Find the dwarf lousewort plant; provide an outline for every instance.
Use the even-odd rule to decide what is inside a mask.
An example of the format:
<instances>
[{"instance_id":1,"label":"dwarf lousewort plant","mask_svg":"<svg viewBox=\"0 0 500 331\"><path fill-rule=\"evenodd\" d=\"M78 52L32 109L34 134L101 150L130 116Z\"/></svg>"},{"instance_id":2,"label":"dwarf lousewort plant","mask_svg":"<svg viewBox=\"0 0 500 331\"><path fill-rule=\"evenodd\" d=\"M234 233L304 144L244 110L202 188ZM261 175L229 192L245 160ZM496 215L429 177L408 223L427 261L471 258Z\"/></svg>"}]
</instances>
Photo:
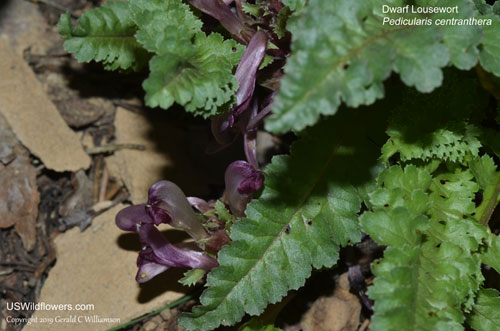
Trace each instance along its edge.
<instances>
[{"instance_id":1,"label":"dwarf lousewort plant","mask_svg":"<svg viewBox=\"0 0 500 331\"><path fill-rule=\"evenodd\" d=\"M130 0L104 3L102 7L85 11L75 27L68 14L62 16L58 28L65 41L64 48L81 61L101 61L107 69L150 71L143 84L146 106L168 109L175 103L194 115L210 120L213 136L221 149L243 137L246 161L236 161L226 166L224 196L207 201L194 197L187 198L176 185L165 180L152 186L147 204L126 208L117 215L118 227L138 233L143 247L138 259L138 281L145 281L172 266L210 270L199 306L180 317L180 324L190 330L208 330L238 323L246 313L259 316L270 303L278 303L289 291L301 288L314 269L335 267L341 247L372 239L385 252L366 273L374 276L373 284L365 291L364 275L355 275L357 260L345 260L362 302L374 313L363 312L371 330L400 330L402 320L406 330L496 330L500 324L500 298L497 289L487 289L483 270L500 272L500 239L487 225L498 223L498 205L500 201L500 118L498 105L500 86L500 2L479 0L411 1L412 7L439 7L424 14L404 12L407 1L351 0ZM270 164L258 164L257 130L267 130L282 148L290 146L290 155L274 156ZM168 243L155 226L167 223L194 237L197 247L187 249ZM273 322L267 314L261 329L273 329ZM445 14L445 7L456 6L455 14ZM361 260L371 262L374 254L366 254ZM396 22L427 22L403 26Z\"/></svg>"}]
</instances>

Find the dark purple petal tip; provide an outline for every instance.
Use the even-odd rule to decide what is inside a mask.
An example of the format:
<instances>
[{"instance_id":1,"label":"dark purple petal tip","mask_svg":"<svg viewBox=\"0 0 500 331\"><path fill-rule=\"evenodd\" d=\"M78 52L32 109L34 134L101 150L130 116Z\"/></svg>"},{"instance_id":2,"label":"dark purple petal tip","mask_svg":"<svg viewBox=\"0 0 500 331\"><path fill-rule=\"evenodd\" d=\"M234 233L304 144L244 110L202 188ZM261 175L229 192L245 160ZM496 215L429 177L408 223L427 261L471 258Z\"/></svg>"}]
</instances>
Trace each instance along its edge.
<instances>
[{"instance_id":1,"label":"dark purple petal tip","mask_svg":"<svg viewBox=\"0 0 500 331\"><path fill-rule=\"evenodd\" d=\"M262 173L256 172L255 173L251 175L247 178L245 179L239 184L237 189L240 194L251 194L257 191L261 188L264 181L264 177Z\"/></svg>"},{"instance_id":2,"label":"dark purple petal tip","mask_svg":"<svg viewBox=\"0 0 500 331\"><path fill-rule=\"evenodd\" d=\"M264 176L260 173L250 164L244 161L235 161L228 166L225 175L225 181L226 189L224 197L232 212L239 217L243 217L246 206L252 197L251 195L262 187L264 179Z\"/></svg>"},{"instance_id":3,"label":"dark purple petal tip","mask_svg":"<svg viewBox=\"0 0 500 331\"><path fill-rule=\"evenodd\" d=\"M146 213L146 209L144 204L138 204L140 205L135 205L127 207L121 210L117 215L115 221L116 225L121 229L125 231L130 231L137 232L137 226L144 223L153 223L153 219Z\"/></svg>"}]
</instances>

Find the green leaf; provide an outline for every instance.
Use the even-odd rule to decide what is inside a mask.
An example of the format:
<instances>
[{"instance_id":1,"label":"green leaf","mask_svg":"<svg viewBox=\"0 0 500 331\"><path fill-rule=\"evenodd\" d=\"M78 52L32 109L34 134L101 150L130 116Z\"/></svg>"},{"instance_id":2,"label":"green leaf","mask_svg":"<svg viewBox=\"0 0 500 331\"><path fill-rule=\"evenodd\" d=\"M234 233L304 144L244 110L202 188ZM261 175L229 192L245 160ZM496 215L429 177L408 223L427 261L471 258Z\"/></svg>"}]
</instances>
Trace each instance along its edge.
<instances>
[{"instance_id":1,"label":"green leaf","mask_svg":"<svg viewBox=\"0 0 500 331\"><path fill-rule=\"evenodd\" d=\"M136 35L137 40L149 51L157 54L161 54L165 52L163 48L167 48L170 52L175 51L176 42L183 41L189 42L195 34L201 31L202 24L201 20L196 17L190 9L188 5L184 4L179 0L129 0L129 5L133 18L139 29ZM169 49L172 45L174 49Z\"/></svg>"},{"instance_id":2,"label":"green leaf","mask_svg":"<svg viewBox=\"0 0 500 331\"><path fill-rule=\"evenodd\" d=\"M473 176L471 172L467 170L455 169L451 169L443 173L435 172L432 184L430 188L431 192L430 197L432 201L432 207L429 212L432 217L444 219L461 219L465 216L470 217L474 214L476 204L472 201L475 197L475 193L479 190L479 186L473 181Z\"/></svg>"},{"instance_id":3,"label":"green leaf","mask_svg":"<svg viewBox=\"0 0 500 331\"><path fill-rule=\"evenodd\" d=\"M350 128L356 123L363 133L380 130L379 121L373 112L341 112L336 118L314 127L292 146L291 156L275 156L265 171L265 186L260 198L249 204L246 211L247 219L240 220L231 229L232 243L221 250L218 256L220 267L211 271L207 278L207 289L201 298L202 306L194 309L192 314L181 317L181 324L188 329L213 329L220 325L231 325L239 321L245 313L259 315L268 304L280 301L288 290L301 288L313 268L332 267L338 259L339 247L359 241L361 237L356 215L361 205L363 188L375 175L377 153L373 148L369 139Z\"/></svg>"},{"instance_id":4,"label":"green leaf","mask_svg":"<svg viewBox=\"0 0 500 331\"><path fill-rule=\"evenodd\" d=\"M396 165L382 172L377 180L379 188L371 193L372 210L364 213L360 219L361 228L381 245L388 245L383 257L371 267L375 277L374 285L369 288L368 295L375 300L374 313L371 326L373 330L399 330L403 324L406 330L462 330L464 315L462 310L469 311L472 307L475 295L483 279L481 272L479 254L484 240L487 236L486 229L471 218L454 216L464 207L448 202L457 199L452 193L449 198L444 194L437 199L435 192L448 192L471 191L460 195L470 197L475 187L468 184L472 174L465 172L442 173L431 179L431 175L425 170L410 165L403 169ZM438 208L448 212L435 212ZM445 181L441 175L449 176Z\"/></svg>"},{"instance_id":5,"label":"green leaf","mask_svg":"<svg viewBox=\"0 0 500 331\"><path fill-rule=\"evenodd\" d=\"M488 265L494 269L500 274L500 238L496 235L492 233L489 233L487 249L483 253L481 257L483 263Z\"/></svg>"},{"instance_id":6,"label":"green leaf","mask_svg":"<svg viewBox=\"0 0 500 331\"><path fill-rule=\"evenodd\" d=\"M130 0L130 7L133 18L139 29L136 34L137 41L151 52L156 54L149 63L151 74L143 83L146 94L145 98L147 106L168 109L175 102L183 106L187 111L205 118L213 116L226 110L233 101L238 85L236 80L232 73L234 66L238 63L243 51L243 47L232 40L225 41L221 35L214 33L207 36L201 31L202 23L200 19L195 16L188 6L180 0Z\"/></svg>"},{"instance_id":7,"label":"green leaf","mask_svg":"<svg viewBox=\"0 0 500 331\"><path fill-rule=\"evenodd\" d=\"M451 63L461 69L471 69L480 60L486 70L499 75L500 42L498 40L500 24L494 24L498 18L490 15L495 20L491 26L423 25L403 26L384 23L384 18L428 19L433 20L440 18L462 18L478 16L478 11L469 0L416 0L415 6L458 6L458 14L382 14L382 5L388 5L386 0L353 1L349 0L309 0L305 8L289 21L287 28L292 32L292 54L285 66L285 74L273 107L273 115L266 120L266 128L276 133L283 133L291 129L297 131L315 123L321 115L333 115L343 101L351 107L370 104L384 95L383 82L394 70L406 85L415 87L419 92L429 92L441 85L443 77L441 69ZM395 0L390 2L391 7L405 6L408 1Z\"/></svg>"},{"instance_id":8,"label":"green leaf","mask_svg":"<svg viewBox=\"0 0 500 331\"><path fill-rule=\"evenodd\" d=\"M78 61L83 62L97 61L103 63L106 69L111 70L131 68L135 70L141 69L148 61L149 55L134 38L137 27L132 19L131 15L126 2L122 1L114 2L110 1L95 9L86 10L78 20L78 26L73 25L69 14L62 14L58 26L59 32L65 40L64 45L64 49L73 54Z\"/></svg>"},{"instance_id":9,"label":"green leaf","mask_svg":"<svg viewBox=\"0 0 500 331\"><path fill-rule=\"evenodd\" d=\"M186 286L192 286L196 284L197 282L203 278L206 272L205 270L201 269L191 269L184 273L184 277L180 279L179 278L179 283Z\"/></svg>"},{"instance_id":10,"label":"green leaf","mask_svg":"<svg viewBox=\"0 0 500 331\"><path fill-rule=\"evenodd\" d=\"M226 230L230 230L230 228L235 221L236 221L236 217L235 216L231 214L222 201L218 200L217 199L215 206L215 211L217 216L219 220L223 221L226 225Z\"/></svg>"},{"instance_id":11,"label":"green leaf","mask_svg":"<svg viewBox=\"0 0 500 331\"><path fill-rule=\"evenodd\" d=\"M401 161L408 161L418 159L426 161L434 160L459 162L464 163L477 156L481 145L479 138L482 132L475 126L467 123L474 110L487 106L489 97L479 84L476 76L472 73L465 73L454 70L446 70L443 86L439 88L430 94L417 93L409 88L393 88L392 91L396 94L393 98L392 111L387 132L390 138L382 148L382 160L387 164L392 156L398 154Z\"/></svg>"},{"instance_id":12,"label":"green leaf","mask_svg":"<svg viewBox=\"0 0 500 331\"><path fill-rule=\"evenodd\" d=\"M478 159L471 161L471 170L478 183L483 191L482 194L482 202L476 209L476 216L480 223L486 225L491 217L496 207L500 202L500 172L496 172L496 166L492 158L487 155L485 155Z\"/></svg>"},{"instance_id":13,"label":"green leaf","mask_svg":"<svg viewBox=\"0 0 500 331\"><path fill-rule=\"evenodd\" d=\"M484 69L492 73L497 76L500 76L500 18L496 15L492 14L489 14L482 17L485 18L491 18L493 21L492 25L487 25L483 27L484 33L484 39L482 43L482 48L481 52L479 56L480 62Z\"/></svg>"},{"instance_id":14,"label":"green leaf","mask_svg":"<svg viewBox=\"0 0 500 331\"><path fill-rule=\"evenodd\" d=\"M500 299L498 291L494 289L483 289L478 294L476 302L473 307L473 312L467 317L467 322L474 330L481 331L488 331L500 329Z\"/></svg>"},{"instance_id":15,"label":"green leaf","mask_svg":"<svg viewBox=\"0 0 500 331\"><path fill-rule=\"evenodd\" d=\"M306 1L308 0L284 0L282 1L285 6L288 6L291 10L296 11L296 12L301 10L306 4Z\"/></svg>"},{"instance_id":16,"label":"green leaf","mask_svg":"<svg viewBox=\"0 0 500 331\"><path fill-rule=\"evenodd\" d=\"M282 331L282 329L275 327L274 324L263 324L262 322L251 320L250 322L246 324L241 328L237 331Z\"/></svg>"},{"instance_id":17,"label":"green leaf","mask_svg":"<svg viewBox=\"0 0 500 331\"><path fill-rule=\"evenodd\" d=\"M208 118L224 110L219 108L230 103L238 86L236 79L232 73L233 65L236 61L234 54L237 50L235 41L224 41L221 35L213 33L207 37L202 31L195 36L194 43L184 42L173 42L168 48L172 51L166 51L159 55L155 55L150 62L151 75L143 82L143 87L146 92L145 100L147 105L151 107L159 106L164 109L168 108L175 102L185 107L186 111Z\"/></svg>"}]
</instances>

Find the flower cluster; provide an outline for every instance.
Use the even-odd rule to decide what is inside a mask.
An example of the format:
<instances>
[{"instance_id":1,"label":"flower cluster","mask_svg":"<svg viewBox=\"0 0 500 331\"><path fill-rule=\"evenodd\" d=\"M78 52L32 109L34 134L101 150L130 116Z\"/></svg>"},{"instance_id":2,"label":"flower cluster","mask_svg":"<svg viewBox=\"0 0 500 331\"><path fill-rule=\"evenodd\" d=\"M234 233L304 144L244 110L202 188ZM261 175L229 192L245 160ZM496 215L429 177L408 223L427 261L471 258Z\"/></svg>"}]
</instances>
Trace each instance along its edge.
<instances>
[{"instance_id":1,"label":"flower cluster","mask_svg":"<svg viewBox=\"0 0 500 331\"><path fill-rule=\"evenodd\" d=\"M184 267L208 270L218 266L216 259L210 255L219 251L222 246L231 241L224 230L216 231L209 233L200 221L193 209L194 208L203 213L213 210L213 204L199 198L193 197L187 198L183 192L175 183L163 180L152 185L148 193L148 200L146 204L133 205L121 210L116 217L116 224L121 230L136 232L139 236L142 248L137 259L138 272L136 278L139 283L145 282L172 267ZM255 170L251 165L244 161L236 161L229 166L225 174L226 189L224 199L233 214L238 217L243 217L246 206L251 199L253 193L261 188L263 181L263 175ZM187 232L196 241L197 247L189 249L182 248L169 243L156 226L164 223Z\"/></svg>"}]
</instances>

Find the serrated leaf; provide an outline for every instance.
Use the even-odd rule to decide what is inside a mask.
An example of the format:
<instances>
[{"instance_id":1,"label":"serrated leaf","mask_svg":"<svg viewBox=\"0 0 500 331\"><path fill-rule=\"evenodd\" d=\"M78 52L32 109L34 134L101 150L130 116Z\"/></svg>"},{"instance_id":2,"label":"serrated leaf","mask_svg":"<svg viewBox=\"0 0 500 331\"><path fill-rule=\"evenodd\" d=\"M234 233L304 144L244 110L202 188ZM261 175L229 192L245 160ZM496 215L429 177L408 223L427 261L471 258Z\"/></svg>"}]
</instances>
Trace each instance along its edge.
<instances>
[{"instance_id":1,"label":"serrated leaf","mask_svg":"<svg viewBox=\"0 0 500 331\"><path fill-rule=\"evenodd\" d=\"M97 61L103 63L106 69L111 70L131 68L135 70L141 69L148 61L149 55L134 38L137 27L132 19L131 14L127 6L127 2L121 1L114 2L110 1L95 9L86 10L78 20L78 26L72 25L70 14L62 14L58 26L59 32L65 40L64 45L64 49L73 54L78 61L83 62Z\"/></svg>"},{"instance_id":2,"label":"serrated leaf","mask_svg":"<svg viewBox=\"0 0 500 331\"><path fill-rule=\"evenodd\" d=\"M196 284L197 282L203 278L206 272L206 270L200 269L191 269L184 273L184 277L180 279L179 278L179 283L186 286L192 286Z\"/></svg>"},{"instance_id":3,"label":"serrated leaf","mask_svg":"<svg viewBox=\"0 0 500 331\"><path fill-rule=\"evenodd\" d=\"M500 274L500 238L496 235L492 233L489 233L487 249L483 253L481 257L482 258L482 262L488 265L494 269Z\"/></svg>"},{"instance_id":4,"label":"serrated leaf","mask_svg":"<svg viewBox=\"0 0 500 331\"><path fill-rule=\"evenodd\" d=\"M434 24L407 26L383 24L384 18L431 19L441 18L443 14L382 14L382 6L388 4L386 0L353 1L349 0L310 0L298 16L291 19L287 27L292 33L292 55L287 61L280 91L275 99L273 114L266 120L266 129L280 134L291 129L297 131L315 123L321 115L330 115L335 113L342 102L352 107L369 104L384 95L383 81L394 71L398 73L403 82L421 92L429 92L441 85L443 76L441 68L451 63L461 69L469 69L475 65L479 58L488 71L496 73L499 45L497 41L499 24L478 27L450 25L438 26ZM478 11L469 0L419 0L414 5L459 7L459 18L478 16ZM393 7L402 7L407 3L402 0L394 0L389 5Z\"/></svg>"},{"instance_id":5,"label":"serrated leaf","mask_svg":"<svg viewBox=\"0 0 500 331\"><path fill-rule=\"evenodd\" d=\"M474 187L468 184L472 176L466 171L449 174L446 181L439 175L430 180L430 174L409 164L404 170L398 166L394 166L381 173L377 181L380 188L371 194L373 210L364 213L360 219L362 229L371 236L377 243L390 246L384 251L384 257L374 264L372 270L376 277L373 286L369 288L368 295L376 301L371 326L373 330L399 330L401 325L405 324L405 330L461 330L464 317L462 309L466 311L471 309L476 291L483 280L480 267L479 253L487 234L486 229L471 218L454 216L464 207L448 202L458 198L454 196L446 197L446 193L455 192L472 199ZM390 204L391 199L380 198L398 196L397 204ZM444 193L440 200L436 200L435 191ZM422 183L412 188L412 183ZM438 213L434 209L447 211Z\"/></svg>"},{"instance_id":6,"label":"serrated leaf","mask_svg":"<svg viewBox=\"0 0 500 331\"><path fill-rule=\"evenodd\" d=\"M494 289L484 289L479 292L471 314L467 317L467 322L474 330L481 331L488 331L500 329L500 301L499 292Z\"/></svg>"},{"instance_id":7,"label":"serrated leaf","mask_svg":"<svg viewBox=\"0 0 500 331\"><path fill-rule=\"evenodd\" d=\"M137 40L148 50L156 54L150 61L150 76L144 81L143 86L146 92L145 100L148 106L153 107L169 108L175 102L183 106L186 111L208 118L226 110L231 103L238 84L232 73L234 65L238 63L244 48L232 40L225 41L221 35L214 33L207 36L201 31L202 23L200 19L195 16L188 6L180 0L130 0L130 7L132 16L139 29L136 34Z\"/></svg>"},{"instance_id":8,"label":"serrated leaf","mask_svg":"<svg viewBox=\"0 0 500 331\"><path fill-rule=\"evenodd\" d=\"M219 200L217 200L214 208L217 216L219 220L223 221L226 225L226 229L230 229L229 228L236 219L236 217L229 212L229 211L224 204L224 203Z\"/></svg>"},{"instance_id":9,"label":"serrated leaf","mask_svg":"<svg viewBox=\"0 0 500 331\"><path fill-rule=\"evenodd\" d=\"M468 73L463 73L456 70L446 70L444 85L430 94L420 94L408 88L400 89L396 88L391 90L398 95L392 105L392 111L387 132L389 139L382 149L382 160L387 164L393 155L398 154L400 160L407 161L418 159L426 161L435 160L465 163L478 155L481 142L479 138L482 132L475 126L467 123L471 113L476 109L480 109L488 104L489 97L480 86L475 76Z\"/></svg>"},{"instance_id":10,"label":"serrated leaf","mask_svg":"<svg viewBox=\"0 0 500 331\"><path fill-rule=\"evenodd\" d=\"M265 172L266 177L264 191L259 199L249 204L246 211L247 219L241 220L231 228L232 243L221 250L218 256L220 266L212 271L207 278L207 289L200 299L203 306L194 309L192 314L180 318L182 325L189 329L212 329L221 324L232 325L241 319L245 312L254 315L260 314L267 304L278 302L289 290L301 287L313 268L330 267L336 263L340 246L359 241L361 236L357 222L357 214L362 200L359 191L373 177L369 169L376 165L376 154L369 140L349 128L354 123L364 126L367 131L378 128L377 118L367 111L358 113L346 112L312 129L292 146L291 156L275 156Z\"/></svg>"},{"instance_id":11,"label":"serrated leaf","mask_svg":"<svg viewBox=\"0 0 500 331\"><path fill-rule=\"evenodd\" d=\"M137 40L148 50L157 54L161 54L167 51L175 51L176 42L183 41L190 41L195 34L201 31L202 24L201 20L196 17L187 5L178 0L129 0L129 5L133 18L139 29L136 35Z\"/></svg>"},{"instance_id":12,"label":"serrated leaf","mask_svg":"<svg viewBox=\"0 0 500 331\"><path fill-rule=\"evenodd\" d=\"M146 92L145 100L147 105L151 107L159 106L164 109L168 108L175 102L185 107L186 111L202 116L206 118L214 115L221 111L220 107L231 102L238 85L236 78L232 75L233 64L235 60L234 54L237 50L234 41L224 41L221 35L214 33L208 36L201 32L196 35L193 44L186 42L175 42L169 47L173 52L164 52L160 55L155 55L150 62L151 75L143 82L143 87Z\"/></svg>"},{"instance_id":13,"label":"serrated leaf","mask_svg":"<svg viewBox=\"0 0 500 331\"><path fill-rule=\"evenodd\" d=\"M473 180L473 176L471 172L467 170L456 169L456 171L450 170L443 173L435 173L431 187L429 196L432 201L432 207L429 212L432 217L440 219L461 219L467 216L471 217L475 210L475 204L473 201L475 194L480 188Z\"/></svg>"}]
</instances>

